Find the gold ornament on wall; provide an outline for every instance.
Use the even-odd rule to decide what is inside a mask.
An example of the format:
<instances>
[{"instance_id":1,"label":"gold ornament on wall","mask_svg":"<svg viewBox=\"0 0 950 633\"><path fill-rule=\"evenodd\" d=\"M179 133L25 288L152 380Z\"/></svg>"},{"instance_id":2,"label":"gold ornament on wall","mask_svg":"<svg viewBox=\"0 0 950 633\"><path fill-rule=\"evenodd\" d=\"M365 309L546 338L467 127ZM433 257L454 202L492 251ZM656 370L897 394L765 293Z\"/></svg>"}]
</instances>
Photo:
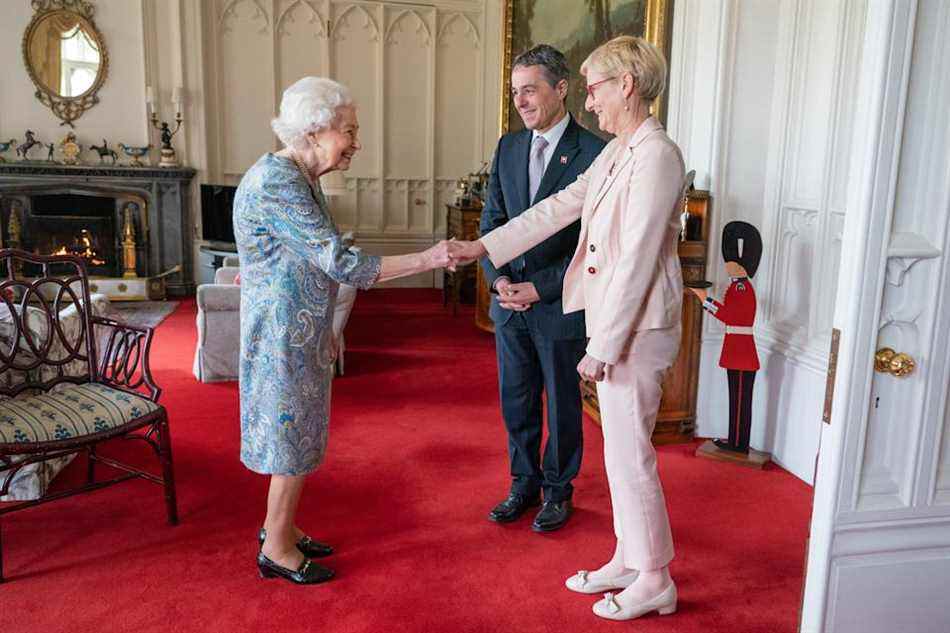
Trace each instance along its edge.
<instances>
[{"instance_id":1,"label":"gold ornament on wall","mask_svg":"<svg viewBox=\"0 0 950 633\"><path fill-rule=\"evenodd\" d=\"M61 125L73 126L73 121L99 102L98 93L107 76L109 59L102 35L93 22L94 6L86 0L32 0L34 15L23 36L22 51L27 72L36 88L35 97L62 120Z\"/></svg>"}]
</instances>

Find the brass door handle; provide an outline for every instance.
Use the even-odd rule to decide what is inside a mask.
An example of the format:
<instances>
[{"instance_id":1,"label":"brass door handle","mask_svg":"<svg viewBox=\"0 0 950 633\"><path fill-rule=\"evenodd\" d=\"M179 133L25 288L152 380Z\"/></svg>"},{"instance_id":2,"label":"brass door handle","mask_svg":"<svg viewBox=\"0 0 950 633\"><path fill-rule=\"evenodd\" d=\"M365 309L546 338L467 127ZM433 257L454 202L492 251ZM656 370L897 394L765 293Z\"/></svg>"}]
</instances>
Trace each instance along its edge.
<instances>
[{"instance_id":1,"label":"brass door handle","mask_svg":"<svg viewBox=\"0 0 950 633\"><path fill-rule=\"evenodd\" d=\"M875 361L874 365L875 371L882 373L888 373L897 377L904 377L912 373L916 367L916 363L912 357L904 353L898 353L890 348L885 347L878 350L875 355Z\"/></svg>"}]
</instances>

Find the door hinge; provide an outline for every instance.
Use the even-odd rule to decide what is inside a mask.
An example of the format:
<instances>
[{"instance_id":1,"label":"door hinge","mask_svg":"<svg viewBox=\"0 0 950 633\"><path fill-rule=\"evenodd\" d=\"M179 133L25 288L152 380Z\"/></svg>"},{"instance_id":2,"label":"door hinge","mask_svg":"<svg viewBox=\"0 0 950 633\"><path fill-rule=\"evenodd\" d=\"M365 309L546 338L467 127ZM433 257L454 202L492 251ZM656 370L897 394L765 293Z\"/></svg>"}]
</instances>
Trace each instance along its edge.
<instances>
[{"instance_id":1,"label":"door hinge","mask_svg":"<svg viewBox=\"0 0 950 633\"><path fill-rule=\"evenodd\" d=\"M832 409L838 357L838 353L841 331L835 328L832 331L830 350L826 380L826 388L822 418L825 423L830 425L831 421Z\"/></svg>"}]
</instances>

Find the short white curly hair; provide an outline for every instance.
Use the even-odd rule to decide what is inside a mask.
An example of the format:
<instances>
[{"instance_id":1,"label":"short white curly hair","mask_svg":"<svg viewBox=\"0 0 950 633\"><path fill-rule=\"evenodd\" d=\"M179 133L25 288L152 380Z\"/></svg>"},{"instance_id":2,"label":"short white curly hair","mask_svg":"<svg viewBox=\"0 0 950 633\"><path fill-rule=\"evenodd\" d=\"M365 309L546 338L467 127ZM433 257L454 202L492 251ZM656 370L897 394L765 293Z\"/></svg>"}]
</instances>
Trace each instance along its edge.
<instances>
[{"instance_id":1,"label":"short white curly hair","mask_svg":"<svg viewBox=\"0 0 950 633\"><path fill-rule=\"evenodd\" d=\"M285 146L299 148L304 146L306 135L329 127L333 124L338 108L353 105L349 89L344 85L328 78L309 76L299 80L287 88L283 93L278 116L271 121L271 126L277 136Z\"/></svg>"}]
</instances>

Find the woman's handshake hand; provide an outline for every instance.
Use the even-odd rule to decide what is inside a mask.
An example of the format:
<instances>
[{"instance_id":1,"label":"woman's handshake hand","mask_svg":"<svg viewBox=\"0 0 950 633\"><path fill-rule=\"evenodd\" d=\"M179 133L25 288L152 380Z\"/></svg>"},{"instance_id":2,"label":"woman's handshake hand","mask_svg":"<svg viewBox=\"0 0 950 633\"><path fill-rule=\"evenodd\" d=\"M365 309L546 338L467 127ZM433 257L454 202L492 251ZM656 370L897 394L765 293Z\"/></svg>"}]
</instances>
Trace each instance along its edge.
<instances>
[{"instance_id":1,"label":"woman's handshake hand","mask_svg":"<svg viewBox=\"0 0 950 633\"><path fill-rule=\"evenodd\" d=\"M429 268L445 268L454 272L457 266L473 262L486 252L480 242L457 241L453 238L452 240L443 240L422 253L427 263Z\"/></svg>"},{"instance_id":2,"label":"woman's handshake hand","mask_svg":"<svg viewBox=\"0 0 950 633\"><path fill-rule=\"evenodd\" d=\"M480 241L457 241L454 238L448 242L448 247L451 255L457 265L463 265L474 262L480 257L488 253L484 246Z\"/></svg>"},{"instance_id":3,"label":"woman's handshake hand","mask_svg":"<svg viewBox=\"0 0 950 633\"><path fill-rule=\"evenodd\" d=\"M449 243L447 240L443 240L421 253L426 261L428 269L445 268L454 271L456 262L451 255L448 247Z\"/></svg>"}]
</instances>

